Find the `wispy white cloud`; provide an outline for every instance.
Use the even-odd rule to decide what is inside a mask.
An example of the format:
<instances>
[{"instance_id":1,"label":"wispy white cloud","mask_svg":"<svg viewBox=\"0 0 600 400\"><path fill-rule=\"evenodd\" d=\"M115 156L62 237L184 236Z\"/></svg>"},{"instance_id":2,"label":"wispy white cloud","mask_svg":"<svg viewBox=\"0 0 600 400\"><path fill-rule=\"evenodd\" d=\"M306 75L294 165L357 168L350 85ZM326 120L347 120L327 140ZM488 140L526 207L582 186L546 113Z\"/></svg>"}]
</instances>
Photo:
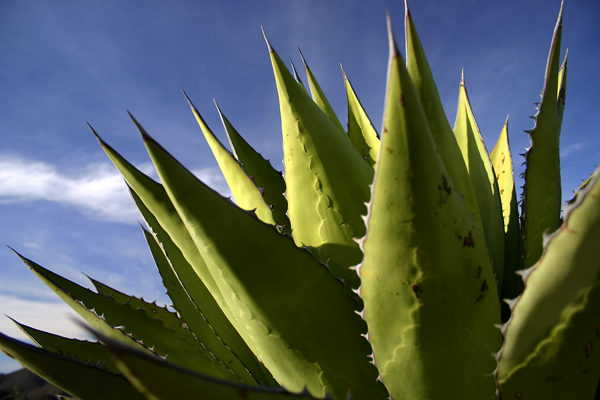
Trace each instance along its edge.
<instances>
[{"instance_id":1,"label":"wispy white cloud","mask_svg":"<svg viewBox=\"0 0 600 400\"><path fill-rule=\"evenodd\" d=\"M89 164L78 174L66 174L59 171L52 165L41 162L33 162L22 158L2 156L0 160L0 203L26 202L44 200L77 208L90 218L123 223L136 223L137 212L130 198L122 177L116 172L114 167L106 163L102 164Z\"/></svg>"},{"instance_id":2,"label":"wispy white cloud","mask_svg":"<svg viewBox=\"0 0 600 400\"><path fill-rule=\"evenodd\" d=\"M79 316L64 303L52 301L25 299L10 295L0 294L0 301L5 309L10 310L9 316L20 323L42 330L66 337L75 338L85 338L89 336L82 327L77 324L74 320L82 320ZM9 318L0 318L0 331L20 340L28 340L28 336L23 333Z\"/></svg>"},{"instance_id":3,"label":"wispy white cloud","mask_svg":"<svg viewBox=\"0 0 600 400\"><path fill-rule=\"evenodd\" d=\"M578 142L566 146L561 149L560 156L565 158L578 151L583 150L586 145L587 144L582 142Z\"/></svg>"},{"instance_id":4,"label":"wispy white cloud","mask_svg":"<svg viewBox=\"0 0 600 400\"><path fill-rule=\"evenodd\" d=\"M139 215L131 199L122 177L110 163L99 163L89 164L77 173L63 173L51 164L31 161L24 158L0 155L0 204L37 201L42 200L53 202L69 207L74 207L79 210L90 219L112 222L135 224L139 219ZM230 193L222 176L212 168L205 168L194 172L198 178L224 195L229 197ZM140 169L154 176L152 165L142 165Z\"/></svg>"}]
</instances>

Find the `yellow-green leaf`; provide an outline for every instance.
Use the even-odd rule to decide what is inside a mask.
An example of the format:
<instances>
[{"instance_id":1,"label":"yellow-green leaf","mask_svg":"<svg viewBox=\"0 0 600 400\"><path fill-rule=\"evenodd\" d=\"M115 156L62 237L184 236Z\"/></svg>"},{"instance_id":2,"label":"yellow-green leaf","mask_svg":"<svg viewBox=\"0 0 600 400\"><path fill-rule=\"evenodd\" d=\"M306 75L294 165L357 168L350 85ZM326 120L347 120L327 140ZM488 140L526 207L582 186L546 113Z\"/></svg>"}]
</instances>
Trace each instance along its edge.
<instances>
[{"instance_id":1,"label":"yellow-green leaf","mask_svg":"<svg viewBox=\"0 0 600 400\"><path fill-rule=\"evenodd\" d=\"M500 322L498 296L483 237L471 213L450 179L438 152L417 94L396 46L390 26L390 61L381 147L367 220L367 234L363 242L364 260L358 269L361 280L360 294L365 304L363 315L369 329L367 336L373 347L375 363L393 399L490 399L495 391L495 383L491 374L497 365L491 353L500 350L501 334L493 325Z\"/></svg>"},{"instance_id":2,"label":"yellow-green leaf","mask_svg":"<svg viewBox=\"0 0 600 400\"><path fill-rule=\"evenodd\" d=\"M314 396L322 397L330 390L334 398L343 399L350 389L355 399L383 399L388 396L384 388L376 382L377 372L367 359L369 344L360 336L366 329L364 323L355 313L356 302L346 294L346 288L324 265L316 261L308 251L296 247L291 238L257 219L255 215L239 208L206 186L180 164L149 136L144 134L145 144L168 194L212 273L216 277L219 288L234 316L234 326L281 385L297 393L306 387Z\"/></svg>"},{"instance_id":3,"label":"yellow-green leaf","mask_svg":"<svg viewBox=\"0 0 600 400\"><path fill-rule=\"evenodd\" d=\"M147 398L136 390L123 375L110 372L105 369L93 365L85 364L74 359L58 355L49 351L23 343L0 333L0 348L4 353L18 361L25 367L44 378L58 387L81 399L92 400L120 399L137 400L143 400Z\"/></svg>"},{"instance_id":4,"label":"yellow-green leaf","mask_svg":"<svg viewBox=\"0 0 600 400\"><path fill-rule=\"evenodd\" d=\"M348 106L348 135L351 142L360 154L367 162L371 167L375 168L375 164L378 157L380 142L377 132L356 94L342 66L345 83Z\"/></svg>"},{"instance_id":5,"label":"yellow-green leaf","mask_svg":"<svg viewBox=\"0 0 600 400\"><path fill-rule=\"evenodd\" d=\"M355 272L347 269L361 261L362 255L353 238L364 236L365 229L362 217L366 212L365 202L369 199L368 185L372 182L373 170L355 149L348 138L315 103L298 84L267 41L269 49L278 92L282 123L285 175L287 187L288 212L295 242L298 246L310 246L316 257L322 261L330 260L329 265L334 275L347 279L349 289L359 287Z\"/></svg>"},{"instance_id":6,"label":"yellow-green leaf","mask_svg":"<svg viewBox=\"0 0 600 400\"><path fill-rule=\"evenodd\" d=\"M338 128L343 132L345 131L340 121L320 86L314 75L308 65L300 49L298 49L303 63L304 65L308 81L311 91L313 100Z\"/></svg>"},{"instance_id":7,"label":"yellow-green leaf","mask_svg":"<svg viewBox=\"0 0 600 400\"><path fill-rule=\"evenodd\" d=\"M525 289L514 305L512 317L503 329L505 333L505 344L501 354L498 377L503 398L544 399L592 399L600 377L600 354L597 350L600 345L600 316L598 312L600 300L600 186L597 175L578 195L576 199L565 211L564 222L559 229L545 239L544 251L539 261L531 268L523 272Z\"/></svg>"},{"instance_id":8,"label":"yellow-green leaf","mask_svg":"<svg viewBox=\"0 0 600 400\"><path fill-rule=\"evenodd\" d=\"M406 29L406 66L420 100L432 134L447 171L458 191L462 194L469 209L474 213L477 224L481 226L481 221L479 208L467 167L461 155L461 151L445 114L436 84L408 6L409 2L405 1L406 11L405 21Z\"/></svg>"},{"instance_id":9,"label":"yellow-green leaf","mask_svg":"<svg viewBox=\"0 0 600 400\"><path fill-rule=\"evenodd\" d=\"M205 122L194 105L184 92L185 96L188 101L192 111L212 151L239 207L246 210L251 210L255 212L259 218L266 223L275 225L272 212L268 205L265 202L259 189L251 178L246 172L240 163L222 144L216 137Z\"/></svg>"},{"instance_id":10,"label":"yellow-green leaf","mask_svg":"<svg viewBox=\"0 0 600 400\"><path fill-rule=\"evenodd\" d=\"M468 99L463 75L460 87L458 108L454 131L455 136L461 150L464 161L467 167L479 208L483 231L490 258L495 275L499 291L501 291L503 280L505 264L505 241L504 222L499 188L495 173Z\"/></svg>"},{"instance_id":11,"label":"yellow-green leaf","mask_svg":"<svg viewBox=\"0 0 600 400\"><path fill-rule=\"evenodd\" d=\"M506 240L506 260L504 274L504 279L502 287L501 298L512 300L520 294L523 288L522 279L514 272L523 269L522 246L522 238L519 227L519 216L517 198L513 170L513 165L512 156L510 151L508 131L508 117L496 144L491 152L490 157L495 171L502 204L502 209L504 220L504 228ZM508 307L503 304L503 321L508 320Z\"/></svg>"},{"instance_id":12,"label":"yellow-green leaf","mask_svg":"<svg viewBox=\"0 0 600 400\"><path fill-rule=\"evenodd\" d=\"M564 103L564 91L562 86L566 83L560 68L560 51L562 32L562 5L555 29L548 58L544 85L537 113L534 117L536 126L529 132L531 141L531 145L526 154L526 169L524 173L525 184L523 194L524 244L524 251L525 267L530 267L538 261L542 253L543 247L543 234L555 231L561 223L561 188L559 152L560 132L560 125Z\"/></svg>"}]
</instances>

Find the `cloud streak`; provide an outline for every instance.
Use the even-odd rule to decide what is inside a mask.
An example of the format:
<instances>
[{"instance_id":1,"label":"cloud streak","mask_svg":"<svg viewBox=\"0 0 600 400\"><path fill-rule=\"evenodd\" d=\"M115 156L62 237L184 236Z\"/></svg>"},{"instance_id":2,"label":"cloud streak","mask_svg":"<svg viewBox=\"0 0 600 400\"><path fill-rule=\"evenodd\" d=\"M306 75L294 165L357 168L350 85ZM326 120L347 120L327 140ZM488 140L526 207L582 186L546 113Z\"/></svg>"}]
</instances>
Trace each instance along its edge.
<instances>
[{"instance_id":1,"label":"cloud streak","mask_svg":"<svg viewBox=\"0 0 600 400\"><path fill-rule=\"evenodd\" d=\"M114 166L108 163L95 163L86 165L80 172L73 174L63 173L54 166L43 162L35 162L22 158L4 155L0 157L0 204L7 204L20 202L47 201L57 203L67 207L74 207L90 219L118 223L135 224L139 219L139 215L131 199L123 179ZM229 197L230 193L222 176L212 168L205 168L194 172L198 178L225 196ZM155 175L151 164L141 165L142 170L150 175Z\"/></svg>"},{"instance_id":2,"label":"cloud streak","mask_svg":"<svg viewBox=\"0 0 600 400\"><path fill-rule=\"evenodd\" d=\"M565 158L571 156L571 155L580 151L585 148L588 144L586 143L580 142L576 142L578 143L573 143L566 146L562 148L560 152L560 156Z\"/></svg>"}]
</instances>

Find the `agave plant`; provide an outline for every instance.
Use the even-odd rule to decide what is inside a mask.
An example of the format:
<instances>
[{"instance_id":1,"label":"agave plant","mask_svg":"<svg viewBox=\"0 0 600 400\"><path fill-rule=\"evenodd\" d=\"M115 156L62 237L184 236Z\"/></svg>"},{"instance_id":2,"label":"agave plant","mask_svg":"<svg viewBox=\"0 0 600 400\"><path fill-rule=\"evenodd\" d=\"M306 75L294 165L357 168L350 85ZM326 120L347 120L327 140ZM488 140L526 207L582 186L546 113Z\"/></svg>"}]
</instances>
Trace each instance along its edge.
<instances>
[{"instance_id":1,"label":"agave plant","mask_svg":"<svg viewBox=\"0 0 600 400\"><path fill-rule=\"evenodd\" d=\"M0 335L0 348L28 368L81 399L283 398L384 399L488 399L493 397L525 399L592 399L600 378L600 360L594 350L600 335L599 288L600 185L596 173L584 184L562 214L558 147L565 100L567 64L560 62L562 6L551 44L543 89L528 150L521 212L519 216L506 123L489 156L468 101L464 78L460 84L458 112L453 130L445 117L433 78L408 8L406 14L406 65L400 54L388 19L390 55L383 125L380 136L369 119L344 72L349 109L347 130L340 122L308 66L304 61L311 96L293 67L290 73L267 40L279 97L283 138L285 179L244 140L218 108L232 151L226 150L188 98L189 104L235 198L235 203L207 187L157 143L132 116L160 177L160 184L138 170L96 134L101 146L122 174L147 225L144 234L176 312L119 291L92 279L96 292L80 286L19 255L32 271L88 322L99 342L67 339L17 323L39 347Z\"/></svg>"}]
</instances>

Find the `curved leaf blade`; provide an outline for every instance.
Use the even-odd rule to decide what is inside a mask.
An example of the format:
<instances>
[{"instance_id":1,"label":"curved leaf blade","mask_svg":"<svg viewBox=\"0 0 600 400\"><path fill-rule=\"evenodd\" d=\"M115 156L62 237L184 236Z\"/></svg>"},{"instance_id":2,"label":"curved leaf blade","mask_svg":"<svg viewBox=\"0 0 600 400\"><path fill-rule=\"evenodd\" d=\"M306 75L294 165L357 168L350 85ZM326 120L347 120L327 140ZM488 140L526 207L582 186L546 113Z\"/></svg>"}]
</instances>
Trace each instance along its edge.
<instances>
[{"instance_id":1,"label":"curved leaf blade","mask_svg":"<svg viewBox=\"0 0 600 400\"><path fill-rule=\"evenodd\" d=\"M376 382L376 370L367 362L368 345L360 335L366 328L354 311L356 304L346 293L344 286L332 276L327 268L315 260L308 251L297 248L290 237L279 233L274 227L261 222L252 214L237 207L203 184L146 134L143 139L167 191L214 276L218 276L219 287L235 316L236 327L277 381L289 390L300 393L305 387L315 396L324 396L329 390L335 398L345 398L348 390L352 390L353 398L387 398L386 390Z\"/></svg>"},{"instance_id":2,"label":"curved leaf blade","mask_svg":"<svg viewBox=\"0 0 600 400\"><path fill-rule=\"evenodd\" d=\"M290 59L290 63L292 68L292 72L294 77L296 81L299 85L301 87L310 95L310 94L306 88L299 75L292 60Z\"/></svg>"},{"instance_id":3,"label":"curved leaf blade","mask_svg":"<svg viewBox=\"0 0 600 400\"><path fill-rule=\"evenodd\" d=\"M498 139L490 155L490 159L494 167L501 199L504 222L504 229L506 237L506 259L501 296L502 299L513 299L521 293L523 288L522 279L516 273L516 271L523 269L522 244L522 237L520 233L518 205L513 170L513 165L512 156L510 151L508 131L508 117ZM505 322L508 318L508 307L503 309L503 321Z\"/></svg>"},{"instance_id":4,"label":"curved leaf blade","mask_svg":"<svg viewBox=\"0 0 600 400\"><path fill-rule=\"evenodd\" d=\"M463 195L468 208L474 213L477 224L482 226L479 208L470 177L460 149L446 116L433 75L417 32L415 25L408 7L409 2L405 1L406 13L405 19L406 39L406 66L420 100L428 122L430 129L448 173L457 189Z\"/></svg>"},{"instance_id":5,"label":"curved leaf blade","mask_svg":"<svg viewBox=\"0 0 600 400\"><path fill-rule=\"evenodd\" d=\"M535 264L539 259L543 250L543 236L546 231L553 232L561 225L561 186L559 153L560 131L560 125L564 103L563 91L559 82L562 76L560 69L560 51L562 32L562 3L561 8L553 36L547 63L544 86L537 112L534 117L535 123L534 128L529 132L531 145L526 154L526 169L524 173L523 210L522 215L524 227L524 255L526 268Z\"/></svg>"},{"instance_id":6,"label":"curved leaf blade","mask_svg":"<svg viewBox=\"0 0 600 400\"><path fill-rule=\"evenodd\" d=\"M288 211L295 243L299 246L311 246L316 257L321 261L332 260L328 263L335 276L348 279L348 288L356 288L359 283L356 274L347 268L360 262L362 254L352 238L363 236L365 232L364 223L361 217L366 211L364 204L369 198L368 186L372 181L373 171L352 145L346 135L323 112L296 82L279 57L267 41L279 96L283 138L285 175L287 187Z\"/></svg>"},{"instance_id":7,"label":"curved leaf blade","mask_svg":"<svg viewBox=\"0 0 600 400\"><path fill-rule=\"evenodd\" d=\"M273 218L282 231L286 232L290 231L290 223L287 214L288 204L284 194L286 190L286 185L282 173L274 169L268 160L266 160L247 143L216 105L234 155L242 164L244 169L252 178L254 182L261 190L265 202L272 208Z\"/></svg>"},{"instance_id":8,"label":"curved leaf blade","mask_svg":"<svg viewBox=\"0 0 600 400\"><path fill-rule=\"evenodd\" d=\"M173 269L170 261L166 256L156 238L151 233L144 230L144 235L159 270L168 293L173 302L176 309L184 322L194 334L206 347L214 356L230 369L239 377L241 381L247 384L257 384L256 380L235 354L223 341L217 334L190 297L185 288ZM255 370L259 372L259 379L263 378L257 361L250 366Z\"/></svg>"},{"instance_id":9,"label":"curved leaf blade","mask_svg":"<svg viewBox=\"0 0 600 400\"><path fill-rule=\"evenodd\" d=\"M482 223L481 227L483 231L490 258L495 275L499 292L501 292L504 277L505 259L505 238L503 214L499 189L495 173L469 102L463 75L460 87L458 108L454 132L468 170L477 202Z\"/></svg>"},{"instance_id":10,"label":"curved leaf blade","mask_svg":"<svg viewBox=\"0 0 600 400\"><path fill-rule=\"evenodd\" d=\"M155 400L190 399L200 398L207 399L233 399L240 398L252 400L286 400L291 399L308 400L316 398L306 393L300 395L291 393L282 388L278 389L237 384L222 380L218 380L206 375L200 374L192 370L187 370L162 360L156 360L142 353L123 346L116 342L104 339L112 351L116 361L124 371L129 380L142 392L146 394L148 398Z\"/></svg>"},{"instance_id":11,"label":"curved leaf blade","mask_svg":"<svg viewBox=\"0 0 600 400\"><path fill-rule=\"evenodd\" d=\"M194 303L203 314L217 334L235 353L252 372L254 376L262 382L259 377L263 375L254 354L233 326L231 321L233 317L213 277L207 267L194 242L170 200L162 185L158 183L137 169L97 135L92 129L103 149L148 210L152 217L147 212L145 216L147 223L156 222L151 227L163 245L177 273ZM137 129L144 129L138 124L134 119Z\"/></svg>"},{"instance_id":12,"label":"curved leaf blade","mask_svg":"<svg viewBox=\"0 0 600 400\"><path fill-rule=\"evenodd\" d=\"M594 349L600 344L598 303L600 305L600 246L600 184L596 175L566 210L563 225L545 240L544 252L538 263L523 273L525 288L522 294L513 305L512 316L503 329L505 333L505 344L501 353L498 376L501 391L509 396L513 393L521 393L522 398L592 398L600 377L600 357Z\"/></svg>"},{"instance_id":13,"label":"curved leaf blade","mask_svg":"<svg viewBox=\"0 0 600 400\"><path fill-rule=\"evenodd\" d=\"M66 338L36 329L19 323L13 319L13 322L35 342L40 347L48 351L68 358L72 358L86 364L101 366L111 372L116 373L121 372L112 360L110 353L106 347L98 342L92 342L85 340L72 339Z\"/></svg>"},{"instance_id":14,"label":"curved leaf blade","mask_svg":"<svg viewBox=\"0 0 600 400\"><path fill-rule=\"evenodd\" d=\"M121 374L115 374L96 366L85 364L70 358L64 357L43 349L23 343L0 333L0 350L18 361L25 367L64 390L79 398L93 400L100 400L125 398L133 400L143 400L147 398L140 393ZM93 386L90 382L94 382Z\"/></svg>"},{"instance_id":15,"label":"curved leaf blade","mask_svg":"<svg viewBox=\"0 0 600 400\"><path fill-rule=\"evenodd\" d=\"M500 348L501 334L493 325L500 321L497 292L483 237L471 213L452 183L438 152L417 94L396 46L390 26L390 59L381 149L377 165L367 220L367 234L363 240L364 261L358 268L361 281L360 293L365 305L363 316L369 328L368 336L381 377L393 398L428 399L484 399L494 395L495 383L491 374L496 364L491 354Z\"/></svg>"},{"instance_id":16,"label":"curved leaf blade","mask_svg":"<svg viewBox=\"0 0 600 400\"><path fill-rule=\"evenodd\" d=\"M308 82L311 90L313 100L319 107L340 130L345 133L345 131L339 119L336 114L311 70L308 65L302 53L299 48L298 48L305 70L307 77Z\"/></svg>"},{"instance_id":17,"label":"curved leaf blade","mask_svg":"<svg viewBox=\"0 0 600 400\"><path fill-rule=\"evenodd\" d=\"M42 267L34 262L19 255L25 264L48 286L72 308L94 327L107 335L130 345L135 345L139 348L147 349L161 356L168 356L174 362L183 366L201 371L210 375L240 381L234 374L217 360L204 347L180 321L158 319L158 307L126 295L118 294L117 297L131 298L127 303L122 303L115 299L91 291Z\"/></svg>"},{"instance_id":18,"label":"curved leaf blade","mask_svg":"<svg viewBox=\"0 0 600 400\"><path fill-rule=\"evenodd\" d=\"M380 146L380 141L376 130L361 104L342 66L342 71L344 76L347 99L348 107L348 135L351 142L356 149L372 168L374 168L377 160Z\"/></svg>"},{"instance_id":19,"label":"curved leaf blade","mask_svg":"<svg viewBox=\"0 0 600 400\"><path fill-rule=\"evenodd\" d=\"M216 137L205 122L196 108L188 97L184 92L186 98L197 121L200 126L206 140L210 147L239 207L248 211L253 210L261 220L266 223L275 225L272 212L269 206L266 204L261 191L239 162L222 144Z\"/></svg>"}]
</instances>

